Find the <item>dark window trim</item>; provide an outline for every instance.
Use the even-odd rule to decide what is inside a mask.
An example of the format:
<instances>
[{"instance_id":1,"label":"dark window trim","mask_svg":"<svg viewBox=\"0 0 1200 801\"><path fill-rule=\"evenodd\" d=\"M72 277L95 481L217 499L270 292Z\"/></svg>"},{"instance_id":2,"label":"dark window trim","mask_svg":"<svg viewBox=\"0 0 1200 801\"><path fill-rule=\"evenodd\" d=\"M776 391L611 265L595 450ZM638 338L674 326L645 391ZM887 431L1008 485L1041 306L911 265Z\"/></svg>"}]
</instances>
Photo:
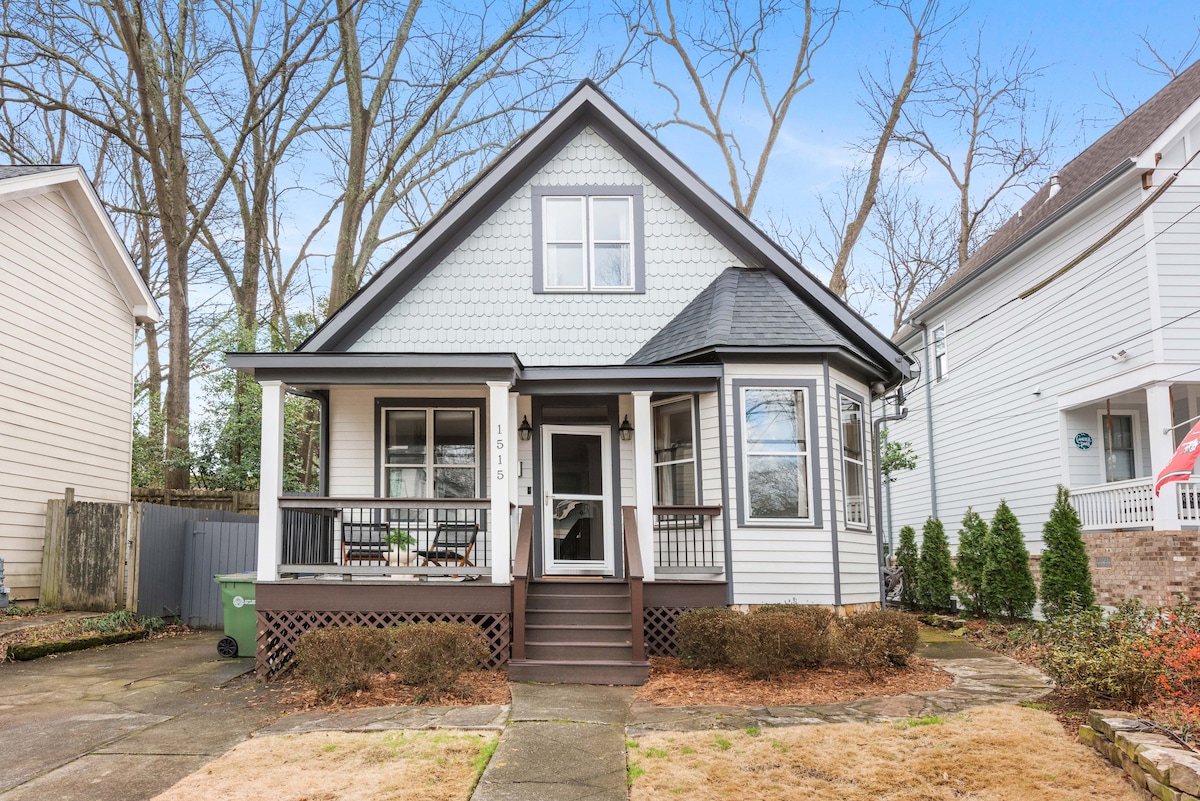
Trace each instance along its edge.
<instances>
[{"instance_id":1,"label":"dark window trim","mask_svg":"<svg viewBox=\"0 0 1200 801\"><path fill-rule=\"evenodd\" d=\"M436 408L473 408L478 410L479 435L478 452L479 490L481 497L490 497L490 472L486 466L490 464L487 451L487 438L483 433L487 431L486 398L428 398L424 397L398 398L384 398L376 397L374 405L375 497L383 499L383 410L389 408L431 409Z\"/></svg>"},{"instance_id":2,"label":"dark window trim","mask_svg":"<svg viewBox=\"0 0 1200 801\"><path fill-rule=\"evenodd\" d=\"M820 442L817 412L817 380L734 379L732 383L734 407L734 437L737 485L737 512L739 528L767 528L820 529L824 527L822 517L819 446ZM809 500L811 507L811 521L803 520L752 520L748 519L746 500L746 480L743 457L744 445L742 394L744 388L804 389L810 394L806 402L810 432L807 459L812 475L812 489Z\"/></svg>"},{"instance_id":3,"label":"dark window trim","mask_svg":"<svg viewBox=\"0 0 1200 801\"><path fill-rule=\"evenodd\" d=\"M644 195L642 186L603 186L599 185L543 186L531 186L531 208L533 231L533 293L538 294L645 294ZM632 289L546 289L544 282L543 243L542 198L550 196L629 196L633 198L633 211L632 252L634 285Z\"/></svg>"},{"instance_id":4,"label":"dark window trim","mask_svg":"<svg viewBox=\"0 0 1200 801\"><path fill-rule=\"evenodd\" d=\"M868 418L868 407L864 397L837 383L835 390L838 400L838 439L842 476L842 498L843 516L846 526L856 530L868 532L872 531L871 520L871 488L869 478L869 459L871 446L866 437ZM846 491L845 458L842 440L843 435L840 398L844 396L860 405L860 439L863 450L862 456L863 470L862 481L864 505L864 523L857 523L850 520L847 507L848 495Z\"/></svg>"},{"instance_id":5,"label":"dark window trim","mask_svg":"<svg viewBox=\"0 0 1200 801\"><path fill-rule=\"evenodd\" d=\"M659 405L663 405L683 400L690 401L692 415L693 450L693 462L695 483L696 505L704 505L703 478L701 463L702 462L699 419L699 411L700 395L695 393L685 394L665 394L661 396L651 396L651 412L652 426L655 420L654 408ZM652 454L652 468L654 479L654 498L658 497L657 481L658 477L657 465Z\"/></svg>"}]
</instances>

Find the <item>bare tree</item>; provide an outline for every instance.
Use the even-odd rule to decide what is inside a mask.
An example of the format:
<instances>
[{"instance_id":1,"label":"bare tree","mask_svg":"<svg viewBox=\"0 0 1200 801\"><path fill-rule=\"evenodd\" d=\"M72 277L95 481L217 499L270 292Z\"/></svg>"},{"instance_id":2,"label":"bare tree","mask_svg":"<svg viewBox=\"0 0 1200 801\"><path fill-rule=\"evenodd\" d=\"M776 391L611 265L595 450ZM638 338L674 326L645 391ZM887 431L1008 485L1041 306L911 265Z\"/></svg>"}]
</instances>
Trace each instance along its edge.
<instances>
[{"instance_id":1,"label":"bare tree","mask_svg":"<svg viewBox=\"0 0 1200 801\"><path fill-rule=\"evenodd\" d=\"M1045 70L1032 65L1032 53L1026 49L1016 51L1003 66L993 67L984 60L981 33L963 71L957 71L943 60L933 90L908 107L897 138L921 161L930 161L940 166L952 183L957 196L957 264L965 263L986 232L1003 216L1006 198L1015 190L1039 184L1049 167L1058 118L1047 111L1036 121L1031 87Z\"/></svg>"},{"instance_id":2,"label":"bare tree","mask_svg":"<svg viewBox=\"0 0 1200 801\"><path fill-rule=\"evenodd\" d=\"M648 67L655 86L669 93L675 105L670 119L652 126L655 130L677 125L701 133L714 143L723 157L734 205L742 214L751 215L763 183L772 153L794 99L813 82L811 69L815 56L829 40L840 12L840 6L821 11L811 1L771 0L740 4L733 0L715 0L677 5L673 0L642 0L630 10L620 11L630 31L644 40ZM732 128L742 101L758 107L765 116L766 133L761 144L750 148ZM786 43L790 69L774 87L763 59L773 33ZM678 87L668 75L676 67L683 69L684 79ZM794 35L784 34L781 30L791 19L800 22ZM698 117L683 109L694 101L699 107Z\"/></svg>"},{"instance_id":3,"label":"bare tree","mask_svg":"<svg viewBox=\"0 0 1200 801\"><path fill-rule=\"evenodd\" d=\"M890 303L892 314L892 337L897 334L911 311L954 270L957 263L957 214L919 197L901 181L896 181L886 192L880 193L875 213L870 222L868 248L881 265L874 281L876 292Z\"/></svg>"},{"instance_id":4,"label":"bare tree","mask_svg":"<svg viewBox=\"0 0 1200 801\"><path fill-rule=\"evenodd\" d=\"M915 4L909 0L881 0L876 4L882 8L894 10L902 16L909 29L909 49L898 82L893 73L890 57L886 59L881 76L866 70L861 78L867 93L861 104L869 115L872 123L872 134L859 145L871 156L861 181L844 183L844 187L855 191L845 199L857 198L856 208L843 203L843 224L835 229L837 244L831 259L830 289L841 297L846 298L848 283L847 271L852 253L871 216L884 170L886 155L893 146L893 140L904 109L931 65L930 54L935 48L939 37L958 15L941 20L939 3L935 0ZM832 222L831 209L822 203L827 222Z\"/></svg>"},{"instance_id":5,"label":"bare tree","mask_svg":"<svg viewBox=\"0 0 1200 801\"><path fill-rule=\"evenodd\" d=\"M515 140L527 120L549 106L555 86L563 80L564 59L578 42L579 34L570 35L561 27L562 0L526 0L513 10L496 0L480 3L423 7L421 0L368 4L348 0L337 0L344 106L339 120L328 123L326 140L342 192L334 201L338 240L331 262L330 311L340 307L358 287L381 245L408 237L444 203L454 198L471 176Z\"/></svg>"}]
</instances>

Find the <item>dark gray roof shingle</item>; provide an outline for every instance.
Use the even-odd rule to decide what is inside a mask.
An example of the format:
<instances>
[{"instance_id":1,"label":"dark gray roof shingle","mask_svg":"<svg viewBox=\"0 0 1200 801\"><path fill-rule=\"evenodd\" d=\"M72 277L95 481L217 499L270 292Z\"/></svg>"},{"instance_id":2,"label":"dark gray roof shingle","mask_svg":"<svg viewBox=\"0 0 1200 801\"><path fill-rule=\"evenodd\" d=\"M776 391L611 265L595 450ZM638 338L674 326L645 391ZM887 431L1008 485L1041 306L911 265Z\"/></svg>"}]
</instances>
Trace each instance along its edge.
<instances>
[{"instance_id":1,"label":"dark gray roof shingle","mask_svg":"<svg viewBox=\"0 0 1200 801\"><path fill-rule=\"evenodd\" d=\"M625 363L632 365L645 365L663 362L719 347L839 347L866 358L862 351L830 325L772 272L764 269L729 268L723 272L675 317Z\"/></svg>"},{"instance_id":2,"label":"dark gray roof shingle","mask_svg":"<svg viewBox=\"0 0 1200 801\"><path fill-rule=\"evenodd\" d=\"M65 169L74 165L0 165L0 180L4 180L14 178L45 172L50 172Z\"/></svg>"},{"instance_id":3,"label":"dark gray roof shingle","mask_svg":"<svg viewBox=\"0 0 1200 801\"><path fill-rule=\"evenodd\" d=\"M1049 183L1043 186L960 267L925 299L914 315L985 269L1009 248L1065 207L1071 204L1096 183L1143 152L1185 111L1200 98L1200 61L1197 61L1151 98L1059 170L1059 191L1051 196ZM895 340L903 339L911 331L907 327Z\"/></svg>"}]
</instances>

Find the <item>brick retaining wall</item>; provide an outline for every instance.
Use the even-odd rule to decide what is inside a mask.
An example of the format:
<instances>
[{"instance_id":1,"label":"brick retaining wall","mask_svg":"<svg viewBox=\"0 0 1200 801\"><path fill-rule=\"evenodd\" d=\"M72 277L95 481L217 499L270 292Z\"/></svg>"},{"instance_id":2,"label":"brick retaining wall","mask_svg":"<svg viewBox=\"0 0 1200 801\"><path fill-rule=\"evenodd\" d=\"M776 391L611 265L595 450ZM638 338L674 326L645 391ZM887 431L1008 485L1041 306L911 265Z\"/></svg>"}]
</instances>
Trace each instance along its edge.
<instances>
[{"instance_id":1,"label":"brick retaining wall","mask_svg":"<svg viewBox=\"0 0 1200 801\"><path fill-rule=\"evenodd\" d=\"M1124 599L1135 598L1150 606L1176 604L1181 593L1194 602L1200 602L1200 531L1116 531L1109 532L1084 533L1084 540L1089 554L1092 577L1098 604L1115 605Z\"/></svg>"}]
</instances>

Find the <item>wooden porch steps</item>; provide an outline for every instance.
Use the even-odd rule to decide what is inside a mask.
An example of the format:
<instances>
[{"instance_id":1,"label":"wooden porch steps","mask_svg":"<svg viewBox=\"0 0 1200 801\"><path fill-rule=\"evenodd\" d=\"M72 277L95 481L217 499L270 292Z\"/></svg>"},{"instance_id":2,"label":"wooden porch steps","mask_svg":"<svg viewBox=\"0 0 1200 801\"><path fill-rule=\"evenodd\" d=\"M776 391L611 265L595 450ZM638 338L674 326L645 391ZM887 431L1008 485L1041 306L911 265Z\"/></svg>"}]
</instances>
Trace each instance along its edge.
<instances>
[{"instance_id":1,"label":"wooden porch steps","mask_svg":"<svg viewBox=\"0 0 1200 801\"><path fill-rule=\"evenodd\" d=\"M516 681L534 681L633 685L646 683L648 676L648 661L633 661L631 590L627 580L543 580L529 582L525 614L525 658L509 661L509 678Z\"/></svg>"}]
</instances>

